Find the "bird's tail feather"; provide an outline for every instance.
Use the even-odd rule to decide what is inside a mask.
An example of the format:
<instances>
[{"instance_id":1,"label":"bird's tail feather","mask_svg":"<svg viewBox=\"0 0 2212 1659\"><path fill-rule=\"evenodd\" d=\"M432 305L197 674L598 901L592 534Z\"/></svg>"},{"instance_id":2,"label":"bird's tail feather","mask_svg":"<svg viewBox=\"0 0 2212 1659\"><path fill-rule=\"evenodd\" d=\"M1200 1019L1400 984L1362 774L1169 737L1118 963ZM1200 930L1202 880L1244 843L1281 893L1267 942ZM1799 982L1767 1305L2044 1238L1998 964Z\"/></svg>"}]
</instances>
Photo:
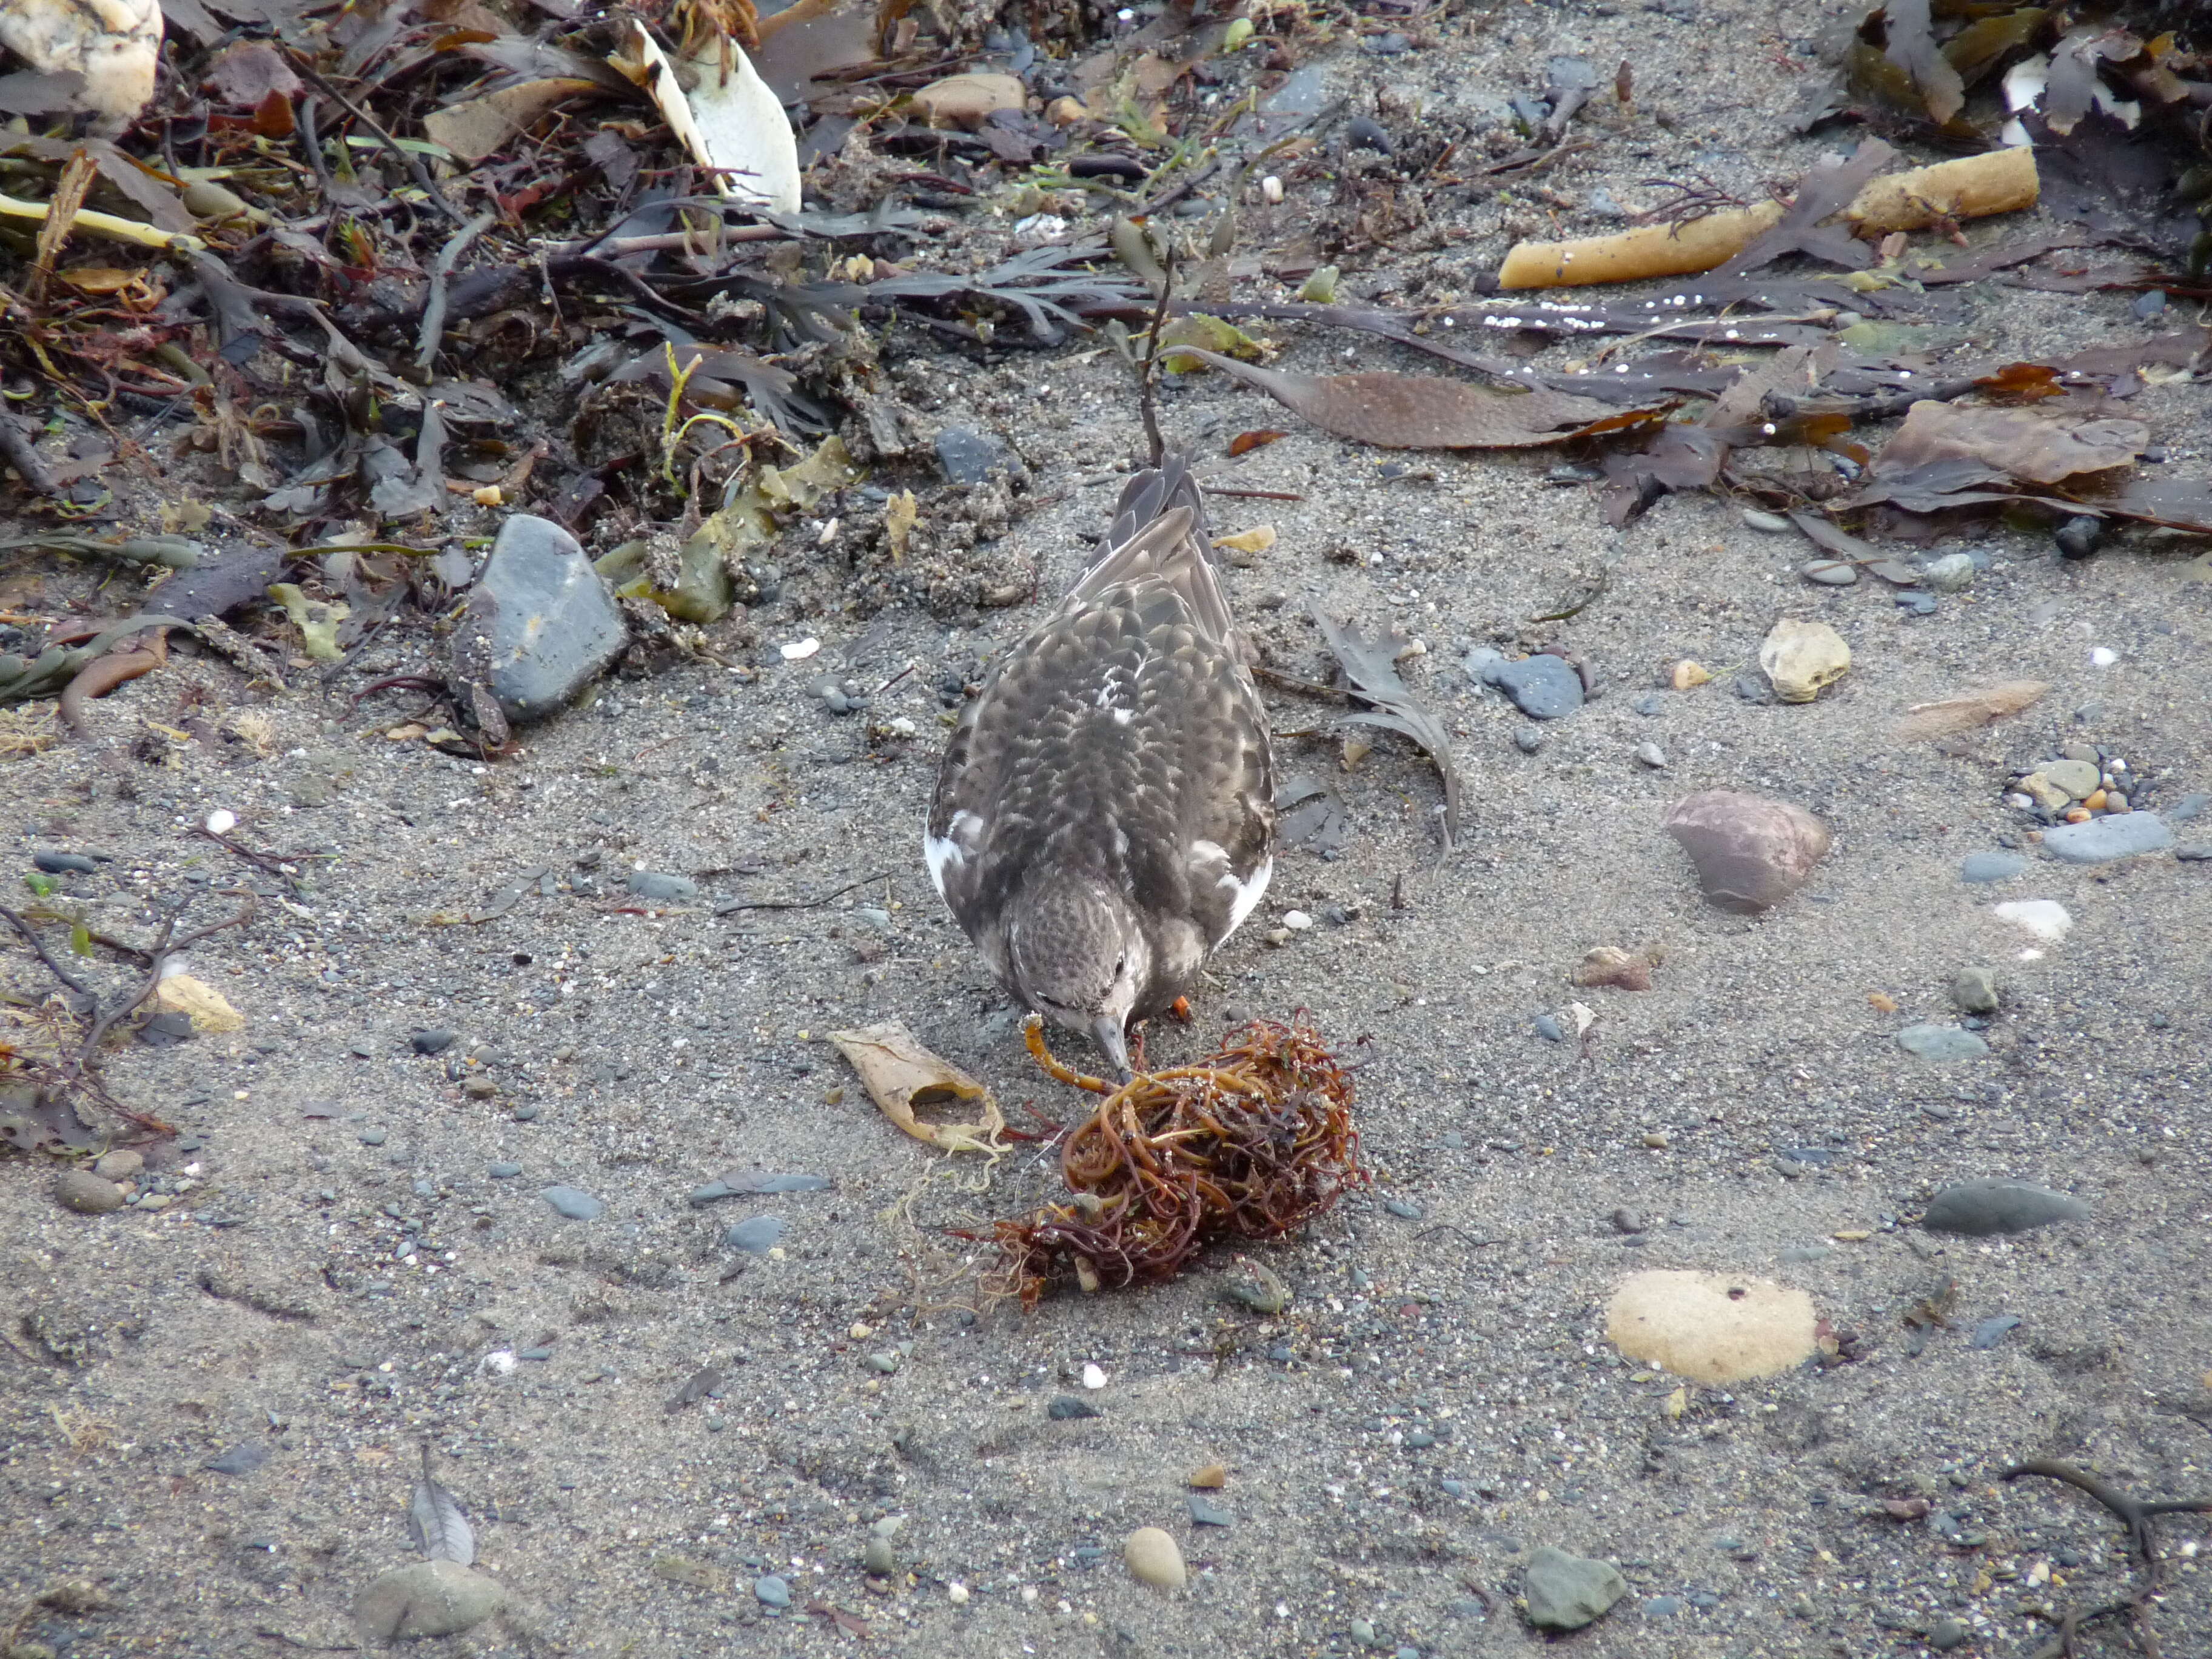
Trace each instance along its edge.
<instances>
[{"instance_id":1,"label":"bird's tail feather","mask_svg":"<svg viewBox=\"0 0 2212 1659\"><path fill-rule=\"evenodd\" d=\"M1202 490L1186 453L1170 447L1164 452L1158 466L1137 472L1124 487L1111 518L1102 549L1108 551L1120 548L1174 507L1187 507L1192 514L1192 528L1200 544L1211 550Z\"/></svg>"}]
</instances>

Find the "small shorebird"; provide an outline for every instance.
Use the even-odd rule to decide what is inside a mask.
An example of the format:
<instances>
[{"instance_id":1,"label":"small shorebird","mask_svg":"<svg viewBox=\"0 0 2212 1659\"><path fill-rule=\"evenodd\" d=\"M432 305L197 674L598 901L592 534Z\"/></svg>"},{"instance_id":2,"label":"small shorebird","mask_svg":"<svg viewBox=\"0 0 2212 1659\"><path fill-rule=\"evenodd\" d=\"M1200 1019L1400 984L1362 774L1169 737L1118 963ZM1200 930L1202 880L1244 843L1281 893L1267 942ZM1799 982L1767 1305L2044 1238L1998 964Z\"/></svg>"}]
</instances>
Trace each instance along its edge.
<instances>
[{"instance_id":1,"label":"small shorebird","mask_svg":"<svg viewBox=\"0 0 2212 1659\"><path fill-rule=\"evenodd\" d=\"M1120 1073L1128 1075L1127 1027L1175 1006L1194 985L1200 968L1256 907L1272 877L1273 769L1267 721L1207 538L1202 496L1187 458L1171 450L1125 486L1100 554L1049 617L1001 655L957 728L943 760L924 839L925 857L939 893L1013 996L1052 1023L1091 1036Z\"/></svg>"}]
</instances>

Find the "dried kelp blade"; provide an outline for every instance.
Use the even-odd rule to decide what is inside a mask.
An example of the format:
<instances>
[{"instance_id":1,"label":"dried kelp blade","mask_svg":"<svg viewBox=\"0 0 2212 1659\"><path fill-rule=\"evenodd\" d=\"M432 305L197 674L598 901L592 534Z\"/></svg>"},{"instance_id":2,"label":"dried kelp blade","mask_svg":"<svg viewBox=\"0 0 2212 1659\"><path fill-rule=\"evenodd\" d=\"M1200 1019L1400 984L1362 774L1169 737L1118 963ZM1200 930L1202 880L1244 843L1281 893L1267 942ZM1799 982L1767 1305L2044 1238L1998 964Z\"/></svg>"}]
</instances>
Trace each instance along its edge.
<instances>
[{"instance_id":1,"label":"dried kelp blade","mask_svg":"<svg viewBox=\"0 0 2212 1659\"><path fill-rule=\"evenodd\" d=\"M861 1028L830 1032L830 1038L858 1073L878 1109L906 1133L949 1152L975 1151L995 1155L1006 1121L994 1098L983 1084L925 1048L902 1022L895 1020ZM974 1115L967 1122L931 1122L917 1111L950 1106L967 1107Z\"/></svg>"},{"instance_id":2,"label":"dried kelp blade","mask_svg":"<svg viewBox=\"0 0 2212 1659\"><path fill-rule=\"evenodd\" d=\"M1117 1089L1070 1071L1045 1048L1041 1021L1032 1016L1026 1029L1030 1052L1055 1079L1106 1094L1091 1117L1070 1133L1062 1150L1062 1173L1072 1200L994 1226L984 1235L1001 1250L1003 1287L1033 1306L1052 1280L1073 1276L1087 1285L1124 1285L1171 1279L1209 1240L1279 1238L1325 1213L1347 1190L1370 1179L1358 1165L1352 1079L1309 1026L1261 1021L1233 1032L1220 1051L1198 1065L1139 1075Z\"/></svg>"},{"instance_id":3,"label":"dried kelp blade","mask_svg":"<svg viewBox=\"0 0 2212 1659\"><path fill-rule=\"evenodd\" d=\"M1195 358L1265 392L1313 424L1341 437L1384 448L1500 448L1535 447L1644 427L1662 419L1672 406L1622 411L1591 398L1547 391L1502 394L1448 378L1382 372L1316 377L1267 368L1187 345L1177 355Z\"/></svg>"},{"instance_id":4,"label":"dried kelp blade","mask_svg":"<svg viewBox=\"0 0 2212 1659\"><path fill-rule=\"evenodd\" d=\"M1414 698L1396 672L1395 651L1366 641L1351 623L1334 624L1316 607L1310 613L1344 671L1357 697L1375 706L1373 712L1358 712L1347 717L1356 721L1394 730L1407 735L1428 753L1442 775L1445 791L1444 838L1447 851L1457 845L1459 779L1447 729L1434 714Z\"/></svg>"}]
</instances>

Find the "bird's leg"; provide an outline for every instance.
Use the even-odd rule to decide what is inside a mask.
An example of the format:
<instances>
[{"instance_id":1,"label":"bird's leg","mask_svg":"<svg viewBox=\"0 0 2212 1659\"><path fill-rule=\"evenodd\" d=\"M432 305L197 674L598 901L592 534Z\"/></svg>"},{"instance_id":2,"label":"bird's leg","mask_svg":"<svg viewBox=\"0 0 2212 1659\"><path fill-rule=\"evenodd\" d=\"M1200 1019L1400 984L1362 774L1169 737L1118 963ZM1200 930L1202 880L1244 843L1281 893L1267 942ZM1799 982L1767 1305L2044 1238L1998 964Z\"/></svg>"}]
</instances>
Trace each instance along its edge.
<instances>
[{"instance_id":1,"label":"bird's leg","mask_svg":"<svg viewBox=\"0 0 2212 1659\"><path fill-rule=\"evenodd\" d=\"M1140 1021L1131 1027L1128 1033L1131 1048L1130 1065L1133 1073L1143 1074L1148 1070L1146 1056L1145 1037L1146 1024Z\"/></svg>"}]
</instances>

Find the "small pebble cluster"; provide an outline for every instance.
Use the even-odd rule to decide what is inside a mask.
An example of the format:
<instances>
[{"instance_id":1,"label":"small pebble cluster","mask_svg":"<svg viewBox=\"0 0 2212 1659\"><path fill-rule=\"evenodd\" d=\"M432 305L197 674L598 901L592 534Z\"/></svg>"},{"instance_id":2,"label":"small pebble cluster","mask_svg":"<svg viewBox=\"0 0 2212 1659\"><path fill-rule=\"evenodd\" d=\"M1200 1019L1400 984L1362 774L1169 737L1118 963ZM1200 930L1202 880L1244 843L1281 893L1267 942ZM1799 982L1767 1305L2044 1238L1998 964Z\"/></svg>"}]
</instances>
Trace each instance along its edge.
<instances>
[{"instance_id":1,"label":"small pebble cluster","mask_svg":"<svg viewBox=\"0 0 2212 1659\"><path fill-rule=\"evenodd\" d=\"M2128 791L2132 787L2129 763L2121 756L2107 753L2087 743L2068 744L2058 755L2014 777L2005 798L2008 805L2033 815L2045 823L2083 823L2096 816L2127 814L2133 810Z\"/></svg>"}]
</instances>

